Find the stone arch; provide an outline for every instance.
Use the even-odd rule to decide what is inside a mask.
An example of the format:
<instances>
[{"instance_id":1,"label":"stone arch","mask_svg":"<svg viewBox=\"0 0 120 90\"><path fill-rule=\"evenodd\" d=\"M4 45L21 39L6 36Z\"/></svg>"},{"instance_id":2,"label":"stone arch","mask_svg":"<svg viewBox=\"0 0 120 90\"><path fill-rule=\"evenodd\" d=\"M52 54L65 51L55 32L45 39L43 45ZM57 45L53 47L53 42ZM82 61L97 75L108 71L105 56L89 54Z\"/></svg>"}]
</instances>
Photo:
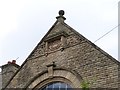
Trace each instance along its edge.
<instances>
[{"instance_id":1,"label":"stone arch","mask_svg":"<svg viewBox=\"0 0 120 90\"><path fill-rule=\"evenodd\" d=\"M42 72L42 73L39 74L30 81L25 88L29 88L27 89L31 88L35 89L33 88L38 88L39 87L40 88L49 83L53 82L57 82L57 81L66 83L70 85L74 88L80 88L80 82L82 82L82 77L74 71L67 70L67 69L60 68L56 68L52 71L54 72L52 77L50 77L48 71L47 70Z\"/></svg>"}]
</instances>

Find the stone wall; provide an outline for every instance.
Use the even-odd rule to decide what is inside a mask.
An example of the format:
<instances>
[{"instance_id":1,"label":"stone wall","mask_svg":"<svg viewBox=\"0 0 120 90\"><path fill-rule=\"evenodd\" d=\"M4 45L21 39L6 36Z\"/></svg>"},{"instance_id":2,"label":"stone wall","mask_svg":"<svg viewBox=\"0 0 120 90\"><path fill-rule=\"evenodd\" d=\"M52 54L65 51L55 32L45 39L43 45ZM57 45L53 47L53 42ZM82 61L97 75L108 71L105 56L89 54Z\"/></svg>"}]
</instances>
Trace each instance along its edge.
<instances>
[{"instance_id":1,"label":"stone wall","mask_svg":"<svg viewBox=\"0 0 120 90\"><path fill-rule=\"evenodd\" d=\"M2 66L2 73L1 71L2 79L2 88L4 88L9 81L13 76L18 69L20 67L16 64L14 64L10 63L12 64L7 64Z\"/></svg>"},{"instance_id":2,"label":"stone wall","mask_svg":"<svg viewBox=\"0 0 120 90\"><path fill-rule=\"evenodd\" d=\"M8 87L11 87L24 88L31 79L43 71L47 70L47 66L46 65L51 63L54 61L56 65L56 68L65 68L70 70L73 71L77 72L81 77L82 75L83 80L88 81L90 82L90 86L92 87L113 88L117 88L118 86L118 65L114 62L108 57L97 50L92 46L86 42L83 43L69 47L63 50L64 51L59 50L55 52L51 53L46 56L43 56L29 60L26 63L23 67L18 73L14 79L12 81Z\"/></svg>"},{"instance_id":3,"label":"stone wall","mask_svg":"<svg viewBox=\"0 0 120 90\"><path fill-rule=\"evenodd\" d=\"M34 78L39 76L37 75L41 75L43 72L50 73L48 72L48 68L47 66L54 62L56 66L55 68L54 66L53 73L56 68L62 69L63 68L69 71L77 73L77 76L81 77L83 79L78 78L78 80L88 81L90 85L91 88L116 88L120 87L118 85L119 75L118 70L119 62L95 45L81 35L79 34L66 24L62 22L58 22L58 20L52 27L41 41L32 52L23 64L16 74L12 79L7 87L8 88L24 88L29 87L29 85L32 81L34 82L36 78ZM60 74L64 74L63 77L66 74L61 72ZM41 82L37 82L37 83L41 83L42 81ZM38 86L36 85L34 84L34 86ZM44 74L47 75L49 74ZM73 83L75 82L70 82Z\"/></svg>"}]
</instances>

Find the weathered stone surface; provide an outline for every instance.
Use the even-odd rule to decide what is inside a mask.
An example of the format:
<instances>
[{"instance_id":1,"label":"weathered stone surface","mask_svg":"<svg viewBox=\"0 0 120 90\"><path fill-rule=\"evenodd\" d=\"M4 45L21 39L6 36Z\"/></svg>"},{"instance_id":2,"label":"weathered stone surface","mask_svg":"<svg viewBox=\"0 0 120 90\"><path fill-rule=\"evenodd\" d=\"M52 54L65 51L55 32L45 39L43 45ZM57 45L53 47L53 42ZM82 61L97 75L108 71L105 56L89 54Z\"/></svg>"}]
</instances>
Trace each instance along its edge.
<instances>
[{"instance_id":1,"label":"weathered stone surface","mask_svg":"<svg viewBox=\"0 0 120 90\"><path fill-rule=\"evenodd\" d=\"M11 64L13 63L9 64L8 64L1 66L2 70L1 74L2 76L2 87L3 89L10 80L18 69L19 67L19 65L15 64Z\"/></svg>"},{"instance_id":2,"label":"weathered stone surface","mask_svg":"<svg viewBox=\"0 0 120 90\"><path fill-rule=\"evenodd\" d=\"M71 78L72 83L80 79L81 80L87 81L90 83L90 87L93 88L99 88L97 87L104 88L119 88L120 83L119 78L120 72L120 68L119 70L120 63L99 48L81 35L79 34L66 24L63 22L59 22L57 21L38 45L33 51L24 63L10 82L7 87L8 88L24 88L29 87L30 84L32 85L30 87L34 86L38 86L37 83L40 83L41 86L42 84L39 80L41 81L50 76L51 75L60 75L65 77L63 78ZM51 72L48 71L48 69L47 65L52 64L50 63L55 62L56 67L50 69ZM64 69L69 71L65 74L64 72L60 71L56 74L54 71L57 69ZM72 77L70 72L75 72L76 78ZM63 32L64 30L65 35L59 33L62 31ZM76 85L76 87L80 87L80 83ZM48 82L50 82L52 79L48 78ZM61 81L61 77L59 77L60 79ZM42 79L41 78L40 76L42 76ZM43 77L42 74L43 74L44 74ZM31 84L33 82L35 83ZM49 72L50 74L47 73ZM54 76L53 78L54 81ZM34 82L35 81L36 79L36 82ZM52 37L52 41L51 39Z\"/></svg>"}]
</instances>

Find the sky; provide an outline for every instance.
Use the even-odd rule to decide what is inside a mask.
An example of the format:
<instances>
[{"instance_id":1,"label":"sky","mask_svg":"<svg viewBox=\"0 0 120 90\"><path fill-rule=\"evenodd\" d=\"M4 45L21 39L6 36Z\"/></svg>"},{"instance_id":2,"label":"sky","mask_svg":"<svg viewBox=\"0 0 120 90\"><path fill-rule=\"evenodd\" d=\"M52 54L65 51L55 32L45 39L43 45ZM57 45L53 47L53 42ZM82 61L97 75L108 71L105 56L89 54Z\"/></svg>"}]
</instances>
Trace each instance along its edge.
<instances>
[{"instance_id":1,"label":"sky","mask_svg":"<svg viewBox=\"0 0 120 90\"><path fill-rule=\"evenodd\" d=\"M37 44L47 32L54 23L56 20L56 16L58 16L58 11L60 10L64 10L65 12L66 21L65 22L77 31L88 39L93 42L110 30L118 25L118 1L120 0L0 0L0 66L5 64L9 61L11 61L17 59L17 64L21 65L32 51L35 47ZM98 41L94 43L116 59L118 60L118 27L101 39Z\"/></svg>"}]
</instances>

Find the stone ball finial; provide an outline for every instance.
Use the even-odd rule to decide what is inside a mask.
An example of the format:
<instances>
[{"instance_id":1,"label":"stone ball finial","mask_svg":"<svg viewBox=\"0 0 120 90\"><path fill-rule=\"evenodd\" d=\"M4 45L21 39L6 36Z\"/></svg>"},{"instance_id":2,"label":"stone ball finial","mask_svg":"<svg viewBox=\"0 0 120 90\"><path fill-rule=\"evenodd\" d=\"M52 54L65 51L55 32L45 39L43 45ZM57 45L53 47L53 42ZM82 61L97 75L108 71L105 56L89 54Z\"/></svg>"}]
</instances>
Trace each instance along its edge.
<instances>
[{"instance_id":1,"label":"stone ball finial","mask_svg":"<svg viewBox=\"0 0 120 90\"><path fill-rule=\"evenodd\" d=\"M65 14L64 10L60 10L59 13L60 16L63 16Z\"/></svg>"}]
</instances>

